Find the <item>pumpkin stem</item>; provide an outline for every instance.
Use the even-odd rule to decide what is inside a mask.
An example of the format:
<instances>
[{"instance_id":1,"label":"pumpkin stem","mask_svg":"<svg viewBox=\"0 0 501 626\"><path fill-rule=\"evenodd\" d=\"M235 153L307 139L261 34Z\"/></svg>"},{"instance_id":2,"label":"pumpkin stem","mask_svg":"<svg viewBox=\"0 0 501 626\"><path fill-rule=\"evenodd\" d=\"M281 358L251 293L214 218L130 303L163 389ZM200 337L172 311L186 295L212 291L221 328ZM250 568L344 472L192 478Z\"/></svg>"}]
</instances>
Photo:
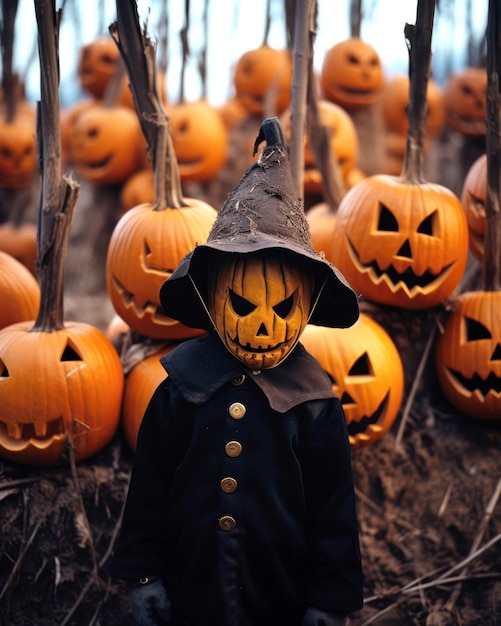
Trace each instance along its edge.
<instances>
[{"instance_id":1,"label":"pumpkin stem","mask_svg":"<svg viewBox=\"0 0 501 626\"><path fill-rule=\"evenodd\" d=\"M155 47L145 30L141 32L136 2L117 2L117 22L110 25L109 31L119 49L128 72L135 106L143 133L147 141L148 149L153 165L155 181L155 196L154 207L157 211L168 208L180 208L187 205L183 198L181 180L169 128L169 119L161 103L156 82L157 73L155 58Z\"/></svg>"},{"instance_id":2,"label":"pumpkin stem","mask_svg":"<svg viewBox=\"0 0 501 626\"><path fill-rule=\"evenodd\" d=\"M61 146L60 109L58 88L59 80L59 69L57 43L61 11L56 13L53 0L35 0L35 6L38 31L38 42L40 61L41 91L41 101L37 105L37 144L42 181L37 237L38 257L37 263L40 281L41 299L38 315L34 325L31 330L49 332L62 329L64 325L63 298L64 268L71 221L79 194L80 184L61 174Z\"/></svg>"},{"instance_id":3,"label":"pumpkin stem","mask_svg":"<svg viewBox=\"0 0 501 626\"><path fill-rule=\"evenodd\" d=\"M486 98L487 110L486 141L487 171L487 190L485 207L486 215L486 226L485 230L482 283L484 291L495 291L501 289L501 211L500 207L501 197L501 108L500 85L501 53L501 8L497 0L489 0L487 31L487 94Z\"/></svg>"},{"instance_id":4,"label":"pumpkin stem","mask_svg":"<svg viewBox=\"0 0 501 626\"><path fill-rule=\"evenodd\" d=\"M427 88L431 63L431 46L433 25L436 0L418 0L416 22L415 26L406 24L404 31L409 51L409 102L408 113L409 125L401 179L403 182L419 184L425 182L423 171L423 149L427 112Z\"/></svg>"}]
</instances>

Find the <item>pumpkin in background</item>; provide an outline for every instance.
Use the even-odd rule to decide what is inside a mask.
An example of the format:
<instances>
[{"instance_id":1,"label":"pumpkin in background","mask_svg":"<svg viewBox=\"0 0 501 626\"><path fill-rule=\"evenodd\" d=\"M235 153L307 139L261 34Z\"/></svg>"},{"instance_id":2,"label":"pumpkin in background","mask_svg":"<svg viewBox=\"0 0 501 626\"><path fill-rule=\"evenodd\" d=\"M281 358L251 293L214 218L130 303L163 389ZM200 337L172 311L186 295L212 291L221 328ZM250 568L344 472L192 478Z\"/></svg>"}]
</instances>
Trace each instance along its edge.
<instances>
[{"instance_id":1,"label":"pumpkin in background","mask_svg":"<svg viewBox=\"0 0 501 626\"><path fill-rule=\"evenodd\" d=\"M235 66L233 79L236 96L250 115L261 116L271 114L280 115L290 104L290 93L292 78L292 60L289 51L285 49L273 49L266 44L246 52L239 58Z\"/></svg>"},{"instance_id":2,"label":"pumpkin in background","mask_svg":"<svg viewBox=\"0 0 501 626\"><path fill-rule=\"evenodd\" d=\"M35 275L37 274L36 259L37 261L37 228L35 224L27 222L18 226L8 222L0 223L0 250L7 253L19 261Z\"/></svg>"},{"instance_id":3,"label":"pumpkin in background","mask_svg":"<svg viewBox=\"0 0 501 626\"><path fill-rule=\"evenodd\" d=\"M332 244L333 233L336 225L336 212L329 206L327 202L321 202L311 207L306 213L306 218L308 222L313 246L317 252L324 255L326 259L332 262L330 249Z\"/></svg>"},{"instance_id":4,"label":"pumpkin in background","mask_svg":"<svg viewBox=\"0 0 501 626\"><path fill-rule=\"evenodd\" d=\"M387 130L405 135L407 134L409 125L407 111L409 103L409 92L410 84L409 77L405 75L392 77L385 85L382 97L381 111L384 123ZM430 79L427 83L427 112L425 133L428 138L437 136L442 130L445 122L444 95L443 91L437 83Z\"/></svg>"},{"instance_id":5,"label":"pumpkin in background","mask_svg":"<svg viewBox=\"0 0 501 626\"><path fill-rule=\"evenodd\" d=\"M330 144L331 154L336 158L339 165L340 175L347 187L350 187L350 175L356 168L359 147L356 128L349 114L340 106L326 100L319 100L318 105L320 120L323 126L327 128L330 134ZM322 192L322 180L321 173L317 168L308 133L306 132L304 158L304 191L313 194ZM280 119L286 139L290 140L290 111L286 110Z\"/></svg>"},{"instance_id":6,"label":"pumpkin in background","mask_svg":"<svg viewBox=\"0 0 501 626\"><path fill-rule=\"evenodd\" d=\"M70 148L71 159L75 166L77 174L89 182L100 185L121 183L139 168L141 156L145 143L136 113L127 107L114 106L114 107L92 106L81 111L74 122Z\"/></svg>"},{"instance_id":7,"label":"pumpkin in background","mask_svg":"<svg viewBox=\"0 0 501 626\"><path fill-rule=\"evenodd\" d=\"M409 183L398 177L376 175L367 177L350 190L342 199L337 212L336 227L333 234L333 262L343 273L354 288L372 301L410 309L423 309L437 305L452 294L462 278L468 257L468 229L463 207L453 192L443 186L431 183Z\"/></svg>"},{"instance_id":8,"label":"pumpkin in background","mask_svg":"<svg viewBox=\"0 0 501 626\"><path fill-rule=\"evenodd\" d=\"M301 272L291 260L278 253L264 252L260 254L238 255L222 258L209 276L209 311L223 343L234 356L252 369L272 368L279 364L295 346L307 322L314 285Z\"/></svg>"},{"instance_id":9,"label":"pumpkin in background","mask_svg":"<svg viewBox=\"0 0 501 626\"><path fill-rule=\"evenodd\" d=\"M107 290L115 311L132 329L146 336L161 339L181 339L203 334L202 330L189 328L177 321L166 316L161 307L159 293L161 286L177 266L183 257L199 243L205 242L217 214L215 209L203 201L185 197L186 206L156 210L151 203L145 203L129 210L122 216L116 225L110 239L107 255L106 268Z\"/></svg>"},{"instance_id":10,"label":"pumpkin in background","mask_svg":"<svg viewBox=\"0 0 501 626\"><path fill-rule=\"evenodd\" d=\"M118 339L121 334L129 331L130 329L128 325L119 315L115 314L110 321L107 326L105 332L106 337L112 341Z\"/></svg>"},{"instance_id":11,"label":"pumpkin in background","mask_svg":"<svg viewBox=\"0 0 501 626\"><path fill-rule=\"evenodd\" d=\"M356 37L352 37L336 44L326 52L323 62L320 75L322 91L324 98L347 109L355 109L376 104L381 99L384 82L384 73L379 55L371 45Z\"/></svg>"},{"instance_id":12,"label":"pumpkin in background","mask_svg":"<svg viewBox=\"0 0 501 626\"><path fill-rule=\"evenodd\" d=\"M228 129L232 129L249 116L249 113L243 102L237 97L232 97L216 109L223 120L223 122Z\"/></svg>"},{"instance_id":13,"label":"pumpkin in background","mask_svg":"<svg viewBox=\"0 0 501 626\"><path fill-rule=\"evenodd\" d=\"M450 128L467 137L485 137L486 111L487 72L485 68L468 67L458 72L450 74L444 93L444 101L446 121Z\"/></svg>"},{"instance_id":14,"label":"pumpkin in background","mask_svg":"<svg viewBox=\"0 0 501 626\"><path fill-rule=\"evenodd\" d=\"M330 377L335 392L342 403L346 418L350 444L353 450L378 441L391 427L397 416L401 405L404 389L404 371L399 353L393 341L386 331L366 314L362 312L357 322L352 326L345 329L320 327L309 324L305 327L301 340L304 346L320 363Z\"/></svg>"},{"instance_id":15,"label":"pumpkin in background","mask_svg":"<svg viewBox=\"0 0 501 626\"><path fill-rule=\"evenodd\" d=\"M126 211L134 207L144 203L152 203L154 199L154 173L151 167L133 173L124 183L120 193L120 204L123 210Z\"/></svg>"},{"instance_id":16,"label":"pumpkin in background","mask_svg":"<svg viewBox=\"0 0 501 626\"><path fill-rule=\"evenodd\" d=\"M110 82L117 70L120 58L120 53L115 43L111 37L98 37L82 47L80 52L77 69L78 76L82 90L95 98L102 99Z\"/></svg>"},{"instance_id":17,"label":"pumpkin in background","mask_svg":"<svg viewBox=\"0 0 501 626\"><path fill-rule=\"evenodd\" d=\"M34 320L37 314L40 301L40 289L38 283L31 272L19 261L6 252L0 251L0 303L0 329L18 322Z\"/></svg>"},{"instance_id":18,"label":"pumpkin in background","mask_svg":"<svg viewBox=\"0 0 501 626\"><path fill-rule=\"evenodd\" d=\"M96 453L108 444L116 431L119 422L123 389L123 370L116 350L100 330L84 323L68 322L64 328L50 332L32 331L33 321L10 325L0 331L0 455L10 460L32 465L55 466L67 462L67 443L73 444L77 462Z\"/></svg>"},{"instance_id":19,"label":"pumpkin in background","mask_svg":"<svg viewBox=\"0 0 501 626\"><path fill-rule=\"evenodd\" d=\"M135 365L128 374L125 385L122 412L122 424L125 439L131 449L135 451L139 429L148 404L158 385L167 377L167 372L161 364L160 359L173 349L176 344L172 344L157 353L147 357Z\"/></svg>"},{"instance_id":20,"label":"pumpkin in background","mask_svg":"<svg viewBox=\"0 0 501 626\"><path fill-rule=\"evenodd\" d=\"M13 120L9 121L4 116L0 116L0 188L15 189L23 188L31 183L37 171L36 131L35 118L28 115L20 114L15 116Z\"/></svg>"},{"instance_id":21,"label":"pumpkin in background","mask_svg":"<svg viewBox=\"0 0 501 626\"><path fill-rule=\"evenodd\" d=\"M466 215L469 231L469 246L471 251L477 259L481 261L484 255L484 244L486 225L486 214L485 210L487 190L487 156L484 154L475 161L470 168L464 181L461 194L461 199Z\"/></svg>"},{"instance_id":22,"label":"pumpkin in background","mask_svg":"<svg viewBox=\"0 0 501 626\"><path fill-rule=\"evenodd\" d=\"M169 124L172 140L182 182L196 181L201 182L208 181L218 173L226 162L228 146L228 132L217 110L204 100L200 100L196 102L189 102L167 107L167 113L170 120Z\"/></svg>"},{"instance_id":23,"label":"pumpkin in background","mask_svg":"<svg viewBox=\"0 0 501 626\"><path fill-rule=\"evenodd\" d=\"M116 103L119 106L125 106L136 112L136 110L132 92L130 85L130 79L125 71L120 84L120 87ZM166 85L166 76L164 71L157 70L156 83L158 94L162 103L167 104Z\"/></svg>"},{"instance_id":24,"label":"pumpkin in background","mask_svg":"<svg viewBox=\"0 0 501 626\"><path fill-rule=\"evenodd\" d=\"M461 294L454 302L454 309L446 323L443 334L439 337L436 348L436 369L441 387L445 395L454 406L465 415L475 418L500 420L501 414L501 291L475 291Z\"/></svg>"}]
</instances>

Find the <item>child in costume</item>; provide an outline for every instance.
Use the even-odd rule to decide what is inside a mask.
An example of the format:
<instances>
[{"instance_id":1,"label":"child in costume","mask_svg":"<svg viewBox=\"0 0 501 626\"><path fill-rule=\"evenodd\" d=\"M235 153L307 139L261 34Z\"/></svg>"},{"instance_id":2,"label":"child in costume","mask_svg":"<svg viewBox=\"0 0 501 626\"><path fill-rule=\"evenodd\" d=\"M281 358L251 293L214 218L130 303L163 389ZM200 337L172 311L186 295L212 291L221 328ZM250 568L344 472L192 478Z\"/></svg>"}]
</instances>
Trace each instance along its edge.
<instances>
[{"instance_id":1,"label":"child in costume","mask_svg":"<svg viewBox=\"0 0 501 626\"><path fill-rule=\"evenodd\" d=\"M287 150L277 118L264 121L256 145L267 140L259 160L251 166L225 202L206 242L187 255L161 289L161 302L167 314L189 326L208 330L207 334L182 343L161 360L168 376L153 395L142 422L118 547L109 566L111 575L129 580L134 623L143 626L162 624L201 626L338 626L345 623L347 614L362 607L362 579L350 452L344 413L327 374L298 341L306 323L347 328L358 319L357 297L337 270L314 250L302 205L294 195Z\"/></svg>"}]
</instances>

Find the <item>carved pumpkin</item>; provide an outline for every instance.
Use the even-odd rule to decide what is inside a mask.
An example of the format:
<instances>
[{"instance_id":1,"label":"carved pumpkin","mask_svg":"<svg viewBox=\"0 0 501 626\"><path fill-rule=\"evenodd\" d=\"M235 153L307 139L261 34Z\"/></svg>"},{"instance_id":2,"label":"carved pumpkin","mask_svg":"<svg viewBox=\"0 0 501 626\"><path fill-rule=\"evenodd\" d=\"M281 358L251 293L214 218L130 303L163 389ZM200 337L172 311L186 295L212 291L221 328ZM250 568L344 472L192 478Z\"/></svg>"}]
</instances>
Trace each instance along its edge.
<instances>
[{"instance_id":1,"label":"carved pumpkin","mask_svg":"<svg viewBox=\"0 0 501 626\"><path fill-rule=\"evenodd\" d=\"M31 272L19 261L5 252L0 251L0 299L1 303L0 310L0 329L12 324L23 321L34 320L37 314L40 301L40 291L38 283Z\"/></svg>"},{"instance_id":2,"label":"carved pumpkin","mask_svg":"<svg viewBox=\"0 0 501 626\"><path fill-rule=\"evenodd\" d=\"M400 409L404 388L404 370L398 350L386 331L366 314L361 313L358 321L352 326L346 329L329 328L307 325L303 333L301 341L305 347L320 363L332 380L333 388L342 403L346 418L350 444L353 450L378 441L391 427Z\"/></svg>"},{"instance_id":3,"label":"carved pumpkin","mask_svg":"<svg viewBox=\"0 0 501 626\"><path fill-rule=\"evenodd\" d=\"M27 222L18 226L8 222L0 224L0 250L7 253L19 261L32 272L31 273L36 275L37 271L36 265L37 255L37 227L33 224Z\"/></svg>"},{"instance_id":4,"label":"carved pumpkin","mask_svg":"<svg viewBox=\"0 0 501 626\"><path fill-rule=\"evenodd\" d=\"M11 121L7 121L4 117L0 118L0 188L17 189L27 186L32 180L37 170L36 133L34 118L27 115L18 115Z\"/></svg>"},{"instance_id":5,"label":"carved pumpkin","mask_svg":"<svg viewBox=\"0 0 501 626\"><path fill-rule=\"evenodd\" d=\"M170 119L170 130L175 153L178 164L180 177L183 182L194 181L202 182L212 179L220 170L226 161L228 145L228 132L217 110L204 100L195 101L167 107L167 113Z\"/></svg>"},{"instance_id":6,"label":"carved pumpkin","mask_svg":"<svg viewBox=\"0 0 501 626\"><path fill-rule=\"evenodd\" d=\"M239 58L234 71L234 85L237 98L250 115L262 116L268 111L279 116L290 104L290 91L292 79L292 61L290 53L285 49L275 49L264 45L255 49L247 51Z\"/></svg>"},{"instance_id":7,"label":"carved pumpkin","mask_svg":"<svg viewBox=\"0 0 501 626\"><path fill-rule=\"evenodd\" d=\"M145 144L137 116L129 107L116 107L93 106L83 110L76 119L73 126L73 135L71 141L70 154L78 175L90 182L96 184L119 184L139 168L140 155Z\"/></svg>"},{"instance_id":8,"label":"carved pumpkin","mask_svg":"<svg viewBox=\"0 0 501 626\"><path fill-rule=\"evenodd\" d=\"M126 211L134 207L144 203L153 203L155 193L154 188L154 173L152 167L146 169L142 169L132 174L125 182L120 193L120 203L123 210Z\"/></svg>"},{"instance_id":9,"label":"carved pumpkin","mask_svg":"<svg viewBox=\"0 0 501 626\"><path fill-rule=\"evenodd\" d=\"M321 123L327 128L330 134L330 147L332 155L336 158L340 169L340 174L347 187L351 187L350 180L350 175L357 165L359 144L356 128L349 114L340 106L326 100L319 100L318 105ZM321 173L317 168L315 159L312 151L309 136L306 132L304 159L304 191L310 193L322 193L322 180ZM289 141L290 135L290 126L291 122L290 111L286 111L280 118L285 136Z\"/></svg>"},{"instance_id":10,"label":"carved pumpkin","mask_svg":"<svg viewBox=\"0 0 501 626\"><path fill-rule=\"evenodd\" d=\"M385 127L390 131L406 135L409 127L407 111L409 103L409 93L410 83L408 75L395 76L385 84L382 97L381 111ZM430 79L427 83L427 112L425 132L428 137L435 137L442 131L445 119L444 100L443 91L437 83Z\"/></svg>"},{"instance_id":11,"label":"carved pumpkin","mask_svg":"<svg viewBox=\"0 0 501 626\"><path fill-rule=\"evenodd\" d=\"M443 333L439 338L436 348L436 365L439 382L445 395L454 406L464 414L473 418L492 419L501 419L501 291L477 291L460 294L454 303L454 309L447 321Z\"/></svg>"},{"instance_id":12,"label":"carved pumpkin","mask_svg":"<svg viewBox=\"0 0 501 626\"><path fill-rule=\"evenodd\" d=\"M355 109L372 105L376 103L381 99L384 82L384 75L381 61L377 52L371 45L356 37L353 37L338 43L328 50L324 58L320 74L322 91L324 98L347 109Z\"/></svg>"},{"instance_id":13,"label":"carved pumpkin","mask_svg":"<svg viewBox=\"0 0 501 626\"><path fill-rule=\"evenodd\" d=\"M487 156L484 154L475 161L470 168L464 181L461 195L461 199L466 215L469 231L469 246L471 251L480 262L484 255L484 242L486 226L486 214L485 209L487 190Z\"/></svg>"},{"instance_id":14,"label":"carved pumpkin","mask_svg":"<svg viewBox=\"0 0 501 626\"><path fill-rule=\"evenodd\" d=\"M310 308L313 285L290 260L278 254L264 253L243 255L222 259L209 278L209 310L219 335L231 353L249 367L259 369L275 367L285 358L296 344L308 320Z\"/></svg>"},{"instance_id":15,"label":"carved pumpkin","mask_svg":"<svg viewBox=\"0 0 501 626\"><path fill-rule=\"evenodd\" d=\"M27 464L50 466L67 462L68 437L70 434L77 462L100 451L113 437L119 423L123 386L123 371L117 352L107 338L96 328L83 323L68 322L63 329L46 332L32 332L33 322L24 322L6 327L0 331L0 455L10 460Z\"/></svg>"},{"instance_id":16,"label":"carved pumpkin","mask_svg":"<svg viewBox=\"0 0 501 626\"><path fill-rule=\"evenodd\" d=\"M149 402L158 385L167 377L167 372L161 364L160 359L173 349L176 344L172 344L155 354L144 359L133 367L127 377L124 392L122 415L122 423L125 440L135 452L139 429L145 412Z\"/></svg>"},{"instance_id":17,"label":"carved pumpkin","mask_svg":"<svg viewBox=\"0 0 501 626\"><path fill-rule=\"evenodd\" d=\"M103 97L110 82L116 72L119 63L120 55L119 51L113 39L104 37L99 37L82 47L80 52L77 70L80 83L83 91L98 99Z\"/></svg>"},{"instance_id":18,"label":"carved pumpkin","mask_svg":"<svg viewBox=\"0 0 501 626\"><path fill-rule=\"evenodd\" d=\"M185 198L186 206L155 211L152 204L146 203L135 207L126 212L117 223L110 239L106 261L107 290L115 311L132 329L151 338L180 339L200 335L203 331L187 327L165 315L160 303L159 291L161 286L177 266L184 255L191 251L198 243L204 243L217 214L214 208L200 200Z\"/></svg>"},{"instance_id":19,"label":"carved pumpkin","mask_svg":"<svg viewBox=\"0 0 501 626\"><path fill-rule=\"evenodd\" d=\"M409 183L398 177L375 175L367 178L351 189L340 202L333 238L333 261L354 287L372 301L412 309L428 308L436 305L451 295L463 276L468 254L468 232L465 214L459 199L447 188L433 183Z\"/></svg>"},{"instance_id":20,"label":"carved pumpkin","mask_svg":"<svg viewBox=\"0 0 501 626\"><path fill-rule=\"evenodd\" d=\"M332 262L331 257L330 250L332 243L333 234L336 224L336 212L329 207L328 203L323 202L311 207L306 214L306 218L309 224L312 242L315 249L318 253L323 253L326 259Z\"/></svg>"},{"instance_id":21,"label":"carved pumpkin","mask_svg":"<svg viewBox=\"0 0 501 626\"><path fill-rule=\"evenodd\" d=\"M485 137L486 109L487 74L485 68L470 67L450 75L444 93L444 100L446 120L449 127L463 135L470 137Z\"/></svg>"}]
</instances>

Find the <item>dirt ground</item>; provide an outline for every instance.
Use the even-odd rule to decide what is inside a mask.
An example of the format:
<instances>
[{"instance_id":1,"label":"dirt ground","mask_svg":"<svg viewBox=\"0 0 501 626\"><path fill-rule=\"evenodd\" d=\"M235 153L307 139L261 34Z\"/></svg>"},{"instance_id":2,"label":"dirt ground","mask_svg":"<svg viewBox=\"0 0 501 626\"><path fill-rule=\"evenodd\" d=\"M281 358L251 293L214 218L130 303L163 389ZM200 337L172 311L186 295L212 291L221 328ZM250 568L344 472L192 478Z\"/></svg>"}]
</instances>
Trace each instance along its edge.
<instances>
[{"instance_id":1,"label":"dirt ground","mask_svg":"<svg viewBox=\"0 0 501 626\"><path fill-rule=\"evenodd\" d=\"M501 476L501 423L486 423L461 416L448 404L437 385L431 353L419 375L427 341L441 311L412 312L363 303L363 307L387 330L399 349L405 370L405 391L402 408L392 428L379 442L353 452L353 459L365 580L365 607L350 620L350 626L377 624L381 626L493 626L501 624L501 504L492 507ZM113 548L134 455L119 430L112 442L94 457L72 468L35 468L0 460L0 626L127 626L130 622L126 587L108 578L103 564ZM67 263L66 318L89 322L104 330L114 313L105 291L103 260L109 235L117 217L117 189L94 190L84 187L74 220ZM434 179L459 192L466 149L460 139L444 138L435 153ZM475 288L481 275L478 262L471 258L464 288ZM221 195L229 182L221 180L217 192ZM239 170L233 162L228 171Z\"/></svg>"}]
</instances>

